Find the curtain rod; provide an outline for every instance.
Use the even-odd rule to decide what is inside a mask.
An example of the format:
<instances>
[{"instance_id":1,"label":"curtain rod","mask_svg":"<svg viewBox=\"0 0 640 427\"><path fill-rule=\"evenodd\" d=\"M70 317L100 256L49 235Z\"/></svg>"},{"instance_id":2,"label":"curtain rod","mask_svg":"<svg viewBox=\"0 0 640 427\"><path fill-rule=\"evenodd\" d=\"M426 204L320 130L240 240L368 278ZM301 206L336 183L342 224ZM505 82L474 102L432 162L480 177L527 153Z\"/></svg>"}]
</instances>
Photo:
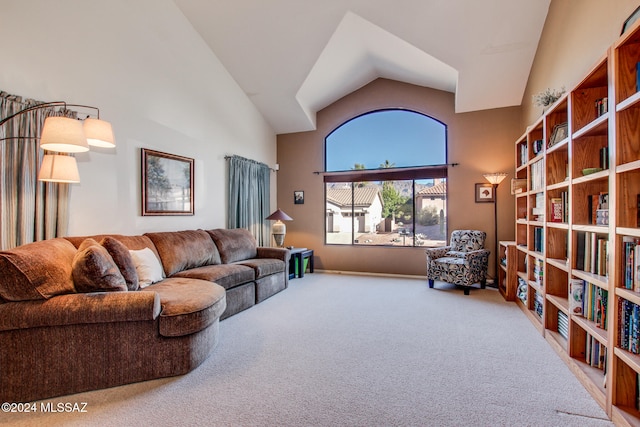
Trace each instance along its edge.
<instances>
[{"instance_id":1,"label":"curtain rod","mask_svg":"<svg viewBox=\"0 0 640 427\"><path fill-rule=\"evenodd\" d=\"M278 169L272 168L267 165L268 164L251 159L245 158L241 156L235 155L225 155L224 158L225 160L229 160L235 157L236 158L241 159L245 161L252 162L258 164L263 165L269 168L272 171L277 173Z\"/></svg>"},{"instance_id":2,"label":"curtain rod","mask_svg":"<svg viewBox=\"0 0 640 427\"><path fill-rule=\"evenodd\" d=\"M317 175L324 174L344 174L357 172L378 171L399 171L406 170L404 171L419 170L423 170L429 168L437 168L441 167L448 166L454 167L459 165L459 163L448 163L444 164L433 165L423 166L402 167L392 168L387 168L365 169L360 170L358 169L345 170L337 171L314 171L313 173Z\"/></svg>"}]
</instances>

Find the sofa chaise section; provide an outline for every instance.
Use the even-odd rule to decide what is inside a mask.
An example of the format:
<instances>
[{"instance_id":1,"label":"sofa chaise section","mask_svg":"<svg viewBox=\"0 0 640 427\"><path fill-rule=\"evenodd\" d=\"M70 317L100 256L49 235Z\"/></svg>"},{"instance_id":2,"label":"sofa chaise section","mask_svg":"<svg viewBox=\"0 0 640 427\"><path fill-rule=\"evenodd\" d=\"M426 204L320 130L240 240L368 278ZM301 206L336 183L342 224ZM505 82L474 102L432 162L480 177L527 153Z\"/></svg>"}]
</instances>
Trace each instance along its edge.
<instances>
[{"instance_id":1,"label":"sofa chaise section","mask_svg":"<svg viewBox=\"0 0 640 427\"><path fill-rule=\"evenodd\" d=\"M205 360L215 348L218 338L220 316L226 307L225 291L218 285L207 281L177 278L169 279L139 291L76 293L72 277L72 263L78 250L69 240L53 239L22 246L0 254L0 400L11 402L30 401L187 373ZM148 238L123 238L141 246L149 243Z\"/></svg>"}]
</instances>

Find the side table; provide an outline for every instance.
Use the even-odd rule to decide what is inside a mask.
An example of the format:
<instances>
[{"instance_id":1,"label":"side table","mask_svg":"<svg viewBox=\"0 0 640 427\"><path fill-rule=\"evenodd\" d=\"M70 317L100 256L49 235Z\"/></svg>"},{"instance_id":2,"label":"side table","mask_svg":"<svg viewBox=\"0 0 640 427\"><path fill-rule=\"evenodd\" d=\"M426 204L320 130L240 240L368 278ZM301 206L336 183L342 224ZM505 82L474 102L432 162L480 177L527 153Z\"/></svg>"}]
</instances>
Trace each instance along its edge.
<instances>
[{"instance_id":1,"label":"side table","mask_svg":"<svg viewBox=\"0 0 640 427\"><path fill-rule=\"evenodd\" d=\"M314 269L314 263L313 250L306 248L297 248L293 247L289 249L291 256L289 266L289 279L293 279L297 277L301 278L304 277L305 268L304 267L304 263L305 259L308 259L310 273L313 273Z\"/></svg>"}]
</instances>

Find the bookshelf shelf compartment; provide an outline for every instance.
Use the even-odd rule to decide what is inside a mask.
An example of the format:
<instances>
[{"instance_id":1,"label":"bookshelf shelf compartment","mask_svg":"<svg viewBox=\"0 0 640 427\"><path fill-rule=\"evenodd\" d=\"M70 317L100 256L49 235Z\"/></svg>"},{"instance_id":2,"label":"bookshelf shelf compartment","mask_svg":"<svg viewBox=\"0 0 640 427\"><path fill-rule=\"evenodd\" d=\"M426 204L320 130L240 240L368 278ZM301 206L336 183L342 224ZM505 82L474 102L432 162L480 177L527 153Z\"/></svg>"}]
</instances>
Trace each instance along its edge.
<instances>
[{"instance_id":1,"label":"bookshelf shelf compartment","mask_svg":"<svg viewBox=\"0 0 640 427\"><path fill-rule=\"evenodd\" d=\"M573 269L572 271L572 275L582 280L586 281L602 288L608 288L608 281L609 283L608 277L595 274L581 270Z\"/></svg>"},{"instance_id":2,"label":"bookshelf shelf compartment","mask_svg":"<svg viewBox=\"0 0 640 427\"><path fill-rule=\"evenodd\" d=\"M567 315L569 315L569 303L567 298L558 297L553 295L546 295L546 299L552 304L559 310L563 312Z\"/></svg>"},{"instance_id":3,"label":"bookshelf shelf compartment","mask_svg":"<svg viewBox=\"0 0 640 427\"><path fill-rule=\"evenodd\" d=\"M596 339L603 345L608 346L608 340L607 331L596 326L596 323L578 315L572 315L572 321L576 323L576 325L591 335Z\"/></svg>"},{"instance_id":4,"label":"bookshelf shelf compartment","mask_svg":"<svg viewBox=\"0 0 640 427\"><path fill-rule=\"evenodd\" d=\"M583 138L592 137L606 137L608 133L608 113L598 117L573 133L573 139L575 140Z\"/></svg>"},{"instance_id":5,"label":"bookshelf shelf compartment","mask_svg":"<svg viewBox=\"0 0 640 427\"><path fill-rule=\"evenodd\" d=\"M633 171L617 174L618 178L618 184L621 188L620 193L622 197L617 197L616 216L616 224L621 227L628 228L633 228L640 227L640 170L633 170Z\"/></svg>"}]
</instances>

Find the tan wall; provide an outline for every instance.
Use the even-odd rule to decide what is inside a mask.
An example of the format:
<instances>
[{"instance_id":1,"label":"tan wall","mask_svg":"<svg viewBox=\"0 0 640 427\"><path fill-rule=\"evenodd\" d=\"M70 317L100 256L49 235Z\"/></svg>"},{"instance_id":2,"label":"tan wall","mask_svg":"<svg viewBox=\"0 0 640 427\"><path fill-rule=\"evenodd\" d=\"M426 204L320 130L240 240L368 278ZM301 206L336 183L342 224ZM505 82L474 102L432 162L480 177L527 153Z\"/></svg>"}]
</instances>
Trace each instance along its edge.
<instances>
[{"instance_id":1,"label":"tan wall","mask_svg":"<svg viewBox=\"0 0 640 427\"><path fill-rule=\"evenodd\" d=\"M342 246L324 245L324 189L322 175L313 172L324 170L324 138L333 130L349 119L370 111L387 108L405 108L428 115L448 125L448 162L460 164L449 168L449 230L467 228L487 230L489 248L493 250L494 204L474 202L474 183L486 182L481 174L489 172L509 172L509 176L498 189L499 240L510 240L514 239L514 201L510 193L509 182L514 170L514 140L522 134L520 108L507 108L472 113L454 114L454 94L384 79L379 79L329 106L317 114L317 131L278 135L278 206L294 219L287 223L286 245L314 248L317 269L415 275L425 275L425 256L422 248ZM294 205L293 194L297 190L305 191L305 204ZM493 255L489 272L493 275Z\"/></svg>"},{"instance_id":2,"label":"tan wall","mask_svg":"<svg viewBox=\"0 0 640 427\"><path fill-rule=\"evenodd\" d=\"M523 99L523 120L522 129L531 124L542 114L542 108L533 105L532 96L549 88L556 89L563 87L568 91L577 85L599 59L605 55L607 50L619 37L623 23L639 4L637 0L552 0Z\"/></svg>"}]
</instances>

